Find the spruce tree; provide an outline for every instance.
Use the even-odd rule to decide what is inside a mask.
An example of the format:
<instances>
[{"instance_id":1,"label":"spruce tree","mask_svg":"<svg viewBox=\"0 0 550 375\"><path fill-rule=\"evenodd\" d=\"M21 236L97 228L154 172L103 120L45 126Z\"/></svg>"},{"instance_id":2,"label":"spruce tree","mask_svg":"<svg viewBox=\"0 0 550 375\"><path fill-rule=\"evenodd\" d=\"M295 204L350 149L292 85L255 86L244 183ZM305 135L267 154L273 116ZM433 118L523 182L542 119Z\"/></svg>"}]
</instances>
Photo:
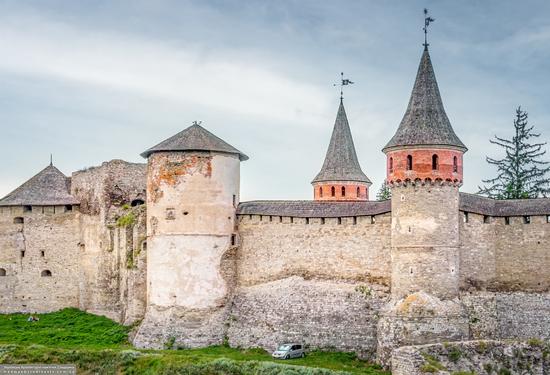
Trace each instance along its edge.
<instances>
[{"instance_id":1,"label":"spruce tree","mask_svg":"<svg viewBox=\"0 0 550 375\"><path fill-rule=\"evenodd\" d=\"M515 134L511 140L497 137L489 142L505 149L505 157L501 159L486 157L487 163L497 166L497 175L494 179L483 180L485 187L479 187L479 193L497 199L524 199L528 198L545 197L550 193L550 178L546 177L550 169L549 163L540 159L547 153L541 148L547 143L529 143L534 138L538 138L541 134L532 133L534 126L528 126L528 113L518 107L514 124Z\"/></svg>"},{"instance_id":2,"label":"spruce tree","mask_svg":"<svg viewBox=\"0 0 550 375\"><path fill-rule=\"evenodd\" d=\"M383 200L387 200L391 199L391 190L388 184L384 181L381 186L381 187L376 196L377 200L379 201Z\"/></svg>"}]
</instances>

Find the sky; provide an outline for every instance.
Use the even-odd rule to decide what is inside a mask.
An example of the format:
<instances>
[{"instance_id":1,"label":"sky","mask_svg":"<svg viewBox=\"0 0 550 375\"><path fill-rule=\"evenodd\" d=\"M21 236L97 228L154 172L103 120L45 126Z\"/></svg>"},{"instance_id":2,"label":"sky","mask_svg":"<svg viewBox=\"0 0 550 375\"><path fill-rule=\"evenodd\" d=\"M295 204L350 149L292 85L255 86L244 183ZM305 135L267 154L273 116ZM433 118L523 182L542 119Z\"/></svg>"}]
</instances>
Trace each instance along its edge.
<instances>
[{"instance_id":1,"label":"sky","mask_svg":"<svg viewBox=\"0 0 550 375\"><path fill-rule=\"evenodd\" d=\"M397 129L406 108L423 48L423 7L427 7L435 21L430 27L430 52L446 111L457 134L469 149L464 158L464 192L476 192L483 178L493 177L496 170L485 162L485 156L501 157L503 152L488 142L492 136L511 137L516 106L522 105L543 141L550 141L550 2L544 0L384 1L277 1L65 0L16 1L0 0L0 160L0 196L4 196L45 167L52 153L55 165L66 174L113 159L146 162L138 154L191 125L193 121L201 121L204 127L251 157L241 164L241 199L312 199L311 182L322 166L339 103L339 89L333 86L342 71L355 83L346 88L344 101L361 167L373 182L371 199L384 179L385 157L381 150Z\"/></svg>"}]
</instances>

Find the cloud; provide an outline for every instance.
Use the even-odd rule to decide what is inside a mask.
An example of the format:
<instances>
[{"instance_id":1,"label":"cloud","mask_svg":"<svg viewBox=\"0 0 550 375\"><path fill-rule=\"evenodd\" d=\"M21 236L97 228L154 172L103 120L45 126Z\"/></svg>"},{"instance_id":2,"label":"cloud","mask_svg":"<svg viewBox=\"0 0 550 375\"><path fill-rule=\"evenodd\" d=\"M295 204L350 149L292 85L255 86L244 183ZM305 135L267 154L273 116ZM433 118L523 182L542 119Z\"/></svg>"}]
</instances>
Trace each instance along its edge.
<instances>
[{"instance_id":1,"label":"cloud","mask_svg":"<svg viewBox=\"0 0 550 375\"><path fill-rule=\"evenodd\" d=\"M212 49L199 45L181 46L158 40L111 32L95 32L56 22L33 15L21 16L6 16L0 23L0 56L0 71L63 80L141 95L158 97L163 99L208 107L215 111L229 112L245 116L266 116L283 121L299 121L312 124L316 123L316 118L307 115L322 112L328 101L326 94L312 84L288 77L267 67L271 64L262 61L260 56L252 51L233 51L226 49ZM306 112L299 109L308 108Z\"/></svg>"}]
</instances>

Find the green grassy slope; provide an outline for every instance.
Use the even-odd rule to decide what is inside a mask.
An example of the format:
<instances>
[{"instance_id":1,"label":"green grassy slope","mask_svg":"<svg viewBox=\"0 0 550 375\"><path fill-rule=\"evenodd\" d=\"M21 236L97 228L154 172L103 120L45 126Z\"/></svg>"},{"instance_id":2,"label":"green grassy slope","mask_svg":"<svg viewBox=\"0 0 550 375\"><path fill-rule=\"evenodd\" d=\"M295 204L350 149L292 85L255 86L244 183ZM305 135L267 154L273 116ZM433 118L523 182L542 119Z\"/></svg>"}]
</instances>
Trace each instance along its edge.
<instances>
[{"instance_id":1,"label":"green grassy slope","mask_svg":"<svg viewBox=\"0 0 550 375\"><path fill-rule=\"evenodd\" d=\"M75 363L82 374L173 374L246 375L250 374L265 375L287 374L292 375L312 374L327 375L343 374L388 375L376 366L357 359L354 354L331 352L310 352L306 358L283 361L274 361L268 353L260 349L239 350L223 346L217 346L200 349L170 350L134 350L127 340L129 328L118 324L106 318L93 315L74 309L65 309L55 313L35 315L41 319L37 322L27 322L28 315L16 314L0 315L0 363Z\"/></svg>"}]
</instances>

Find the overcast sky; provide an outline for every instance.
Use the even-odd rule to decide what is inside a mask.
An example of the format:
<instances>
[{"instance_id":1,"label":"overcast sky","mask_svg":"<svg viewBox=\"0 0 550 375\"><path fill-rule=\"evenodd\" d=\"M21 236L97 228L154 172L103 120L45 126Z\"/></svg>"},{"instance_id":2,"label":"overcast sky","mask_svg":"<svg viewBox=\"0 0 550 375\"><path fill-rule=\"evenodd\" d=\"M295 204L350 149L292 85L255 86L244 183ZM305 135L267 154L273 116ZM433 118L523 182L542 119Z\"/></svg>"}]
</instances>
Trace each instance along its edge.
<instances>
[{"instance_id":1,"label":"overcast sky","mask_svg":"<svg viewBox=\"0 0 550 375\"><path fill-rule=\"evenodd\" d=\"M0 196L5 195L46 166L53 152L55 165L66 174L113 159L144 162L139 153L199 120L206 128L251 157L242 164L241 199L312 199L311 181L321 168L337 111L339 92L334 86L341 70L356 83L345 91L345 104L361 166L373 182L372 198L384 179L385 159L381 149L395 131L405 111L422 51L423 7L428 7L436 21L430 27L430 52L446 110L456 133L469 148L465 158L463 191L475 192L481 179L495 173L484 160L485 155L502 156L487 140L494 135L511 136L515 108L521 104L545 142L550 139L550 1L303 1L171 1L167 0L25 1L0 1L0 115L1 139Z\"/></svg>"}]
</instances>

